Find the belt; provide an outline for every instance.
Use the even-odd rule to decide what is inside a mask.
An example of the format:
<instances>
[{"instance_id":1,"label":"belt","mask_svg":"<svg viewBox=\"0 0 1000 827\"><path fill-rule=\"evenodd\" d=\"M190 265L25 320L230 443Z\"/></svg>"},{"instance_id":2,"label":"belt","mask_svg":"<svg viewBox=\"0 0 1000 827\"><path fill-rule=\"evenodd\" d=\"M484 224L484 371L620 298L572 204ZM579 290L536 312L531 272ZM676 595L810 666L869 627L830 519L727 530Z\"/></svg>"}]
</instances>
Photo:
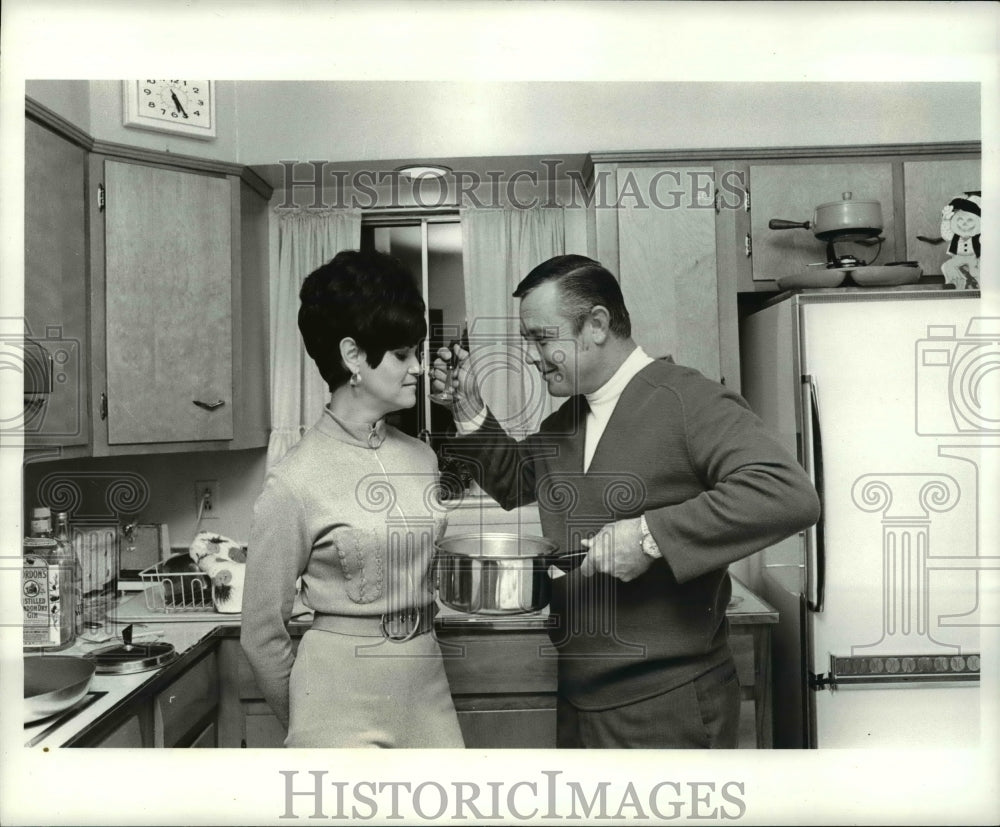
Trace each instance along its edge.
<instances>
[{"instance_id":1,"label":"belt","mask_svg":"<svg viewBox=\"0 0 1000 827\"><path fill-rule=\"evenodd\" d=\"M311 628L332 633L361 637L382 638L394 642L404 642L431 631L433 627L433 621L438 609L436 604L431 603L421 607L416 607L395 612L388 612L375 616L348 616L315 612Z\"/></svg>"}]
</instances>

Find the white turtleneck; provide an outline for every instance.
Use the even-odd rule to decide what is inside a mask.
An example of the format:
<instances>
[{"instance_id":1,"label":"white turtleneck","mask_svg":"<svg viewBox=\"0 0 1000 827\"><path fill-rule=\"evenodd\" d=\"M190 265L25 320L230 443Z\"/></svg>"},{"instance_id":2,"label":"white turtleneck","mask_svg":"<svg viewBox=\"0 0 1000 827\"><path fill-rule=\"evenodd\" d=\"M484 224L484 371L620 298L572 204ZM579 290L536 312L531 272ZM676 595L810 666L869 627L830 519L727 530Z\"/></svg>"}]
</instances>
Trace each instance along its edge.
<instances>
[{"instance_id":1,"label":"white turtleneck","mask_svg":"<svg viewBox=\"0 0 1000 827\"><path fill-rule=\"evenodd\" d=\"M597 390L584 396L590 406L586 420L583 471L588 469L596 448L625 388L634 376L654 360L638 345L629 355L608 381Z\"/></svg>"}]
</instances>

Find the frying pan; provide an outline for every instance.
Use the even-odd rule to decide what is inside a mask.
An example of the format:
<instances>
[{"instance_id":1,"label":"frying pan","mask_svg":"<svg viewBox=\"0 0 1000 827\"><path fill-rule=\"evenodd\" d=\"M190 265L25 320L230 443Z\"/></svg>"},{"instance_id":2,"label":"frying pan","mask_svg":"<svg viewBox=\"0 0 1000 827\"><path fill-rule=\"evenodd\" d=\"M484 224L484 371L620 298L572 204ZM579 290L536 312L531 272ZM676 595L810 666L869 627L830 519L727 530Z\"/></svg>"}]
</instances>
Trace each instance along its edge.
<instances>
[{"instance_id":1,"label":"frying pan","mask_svg":"<svg viewBox=\"0 0 1000 827\"><path fill-rule=\"evenodd\" d=\"M87 693L96 669L95 664L80 657L57 655L39 655L24 658L24 680L25 724L52 716L73 706Z\"/></svg>"}]
</instances>

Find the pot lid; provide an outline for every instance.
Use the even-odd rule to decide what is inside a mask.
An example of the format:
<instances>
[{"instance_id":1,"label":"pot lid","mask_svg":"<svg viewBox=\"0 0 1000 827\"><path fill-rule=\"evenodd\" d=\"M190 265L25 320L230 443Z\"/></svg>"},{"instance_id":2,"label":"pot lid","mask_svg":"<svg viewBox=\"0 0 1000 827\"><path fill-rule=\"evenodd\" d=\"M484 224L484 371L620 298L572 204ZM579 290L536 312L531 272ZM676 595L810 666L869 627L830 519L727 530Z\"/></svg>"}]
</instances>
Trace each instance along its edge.
<instances>
[{"instance_id":1,"label":"pot lid","mask_svg":"<svg viewBox=\"0 0 1000 827\"><path fill-rule=\"evenodd\" d=\"M857 200L853 198L853 192L848 191L842 193L842 198L838 201L833 201L818 205L817 209L821 209L833 207L844 206L845 204L862 206L875 205L880 211L881 207L880 201L874 200Z\"/></svg>"},{"instance_id":2,"label":"pot lid","mask_svg":"<svg viewBox=\"0 0 1000 827\"><path fill-rule=\"evenodd\" d=\"M155 669L172 662L178 656L175 647L169 643L156 642L147 644L116 644L98 649L84 655L85 658L94 662L97 674L127 674Z\"/></svg>"}]
</instances>

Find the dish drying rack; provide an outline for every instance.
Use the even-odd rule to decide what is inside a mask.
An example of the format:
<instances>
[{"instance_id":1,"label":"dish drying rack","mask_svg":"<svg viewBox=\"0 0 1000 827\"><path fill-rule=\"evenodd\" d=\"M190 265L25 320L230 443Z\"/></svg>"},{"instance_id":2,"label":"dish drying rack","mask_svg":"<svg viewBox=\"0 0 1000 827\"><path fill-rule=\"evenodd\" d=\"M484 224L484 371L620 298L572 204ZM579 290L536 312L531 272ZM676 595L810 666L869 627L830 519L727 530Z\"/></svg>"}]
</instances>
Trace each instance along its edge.
<instances>
[{"instance_id":1,"label":"dish drying rack","mask_svg":"<svg viewBox=\"0 0 1000 827\"><path fill-rule=\"evenodd\" d=\"M196 571L177 572L164 570L164 563L160 562L141 571L138 576L145 586L144 591L146 606L150 611L169 614L175 613L215 611L212 593L212 581L205 573Z\"/></svg>"}]
</instances>

